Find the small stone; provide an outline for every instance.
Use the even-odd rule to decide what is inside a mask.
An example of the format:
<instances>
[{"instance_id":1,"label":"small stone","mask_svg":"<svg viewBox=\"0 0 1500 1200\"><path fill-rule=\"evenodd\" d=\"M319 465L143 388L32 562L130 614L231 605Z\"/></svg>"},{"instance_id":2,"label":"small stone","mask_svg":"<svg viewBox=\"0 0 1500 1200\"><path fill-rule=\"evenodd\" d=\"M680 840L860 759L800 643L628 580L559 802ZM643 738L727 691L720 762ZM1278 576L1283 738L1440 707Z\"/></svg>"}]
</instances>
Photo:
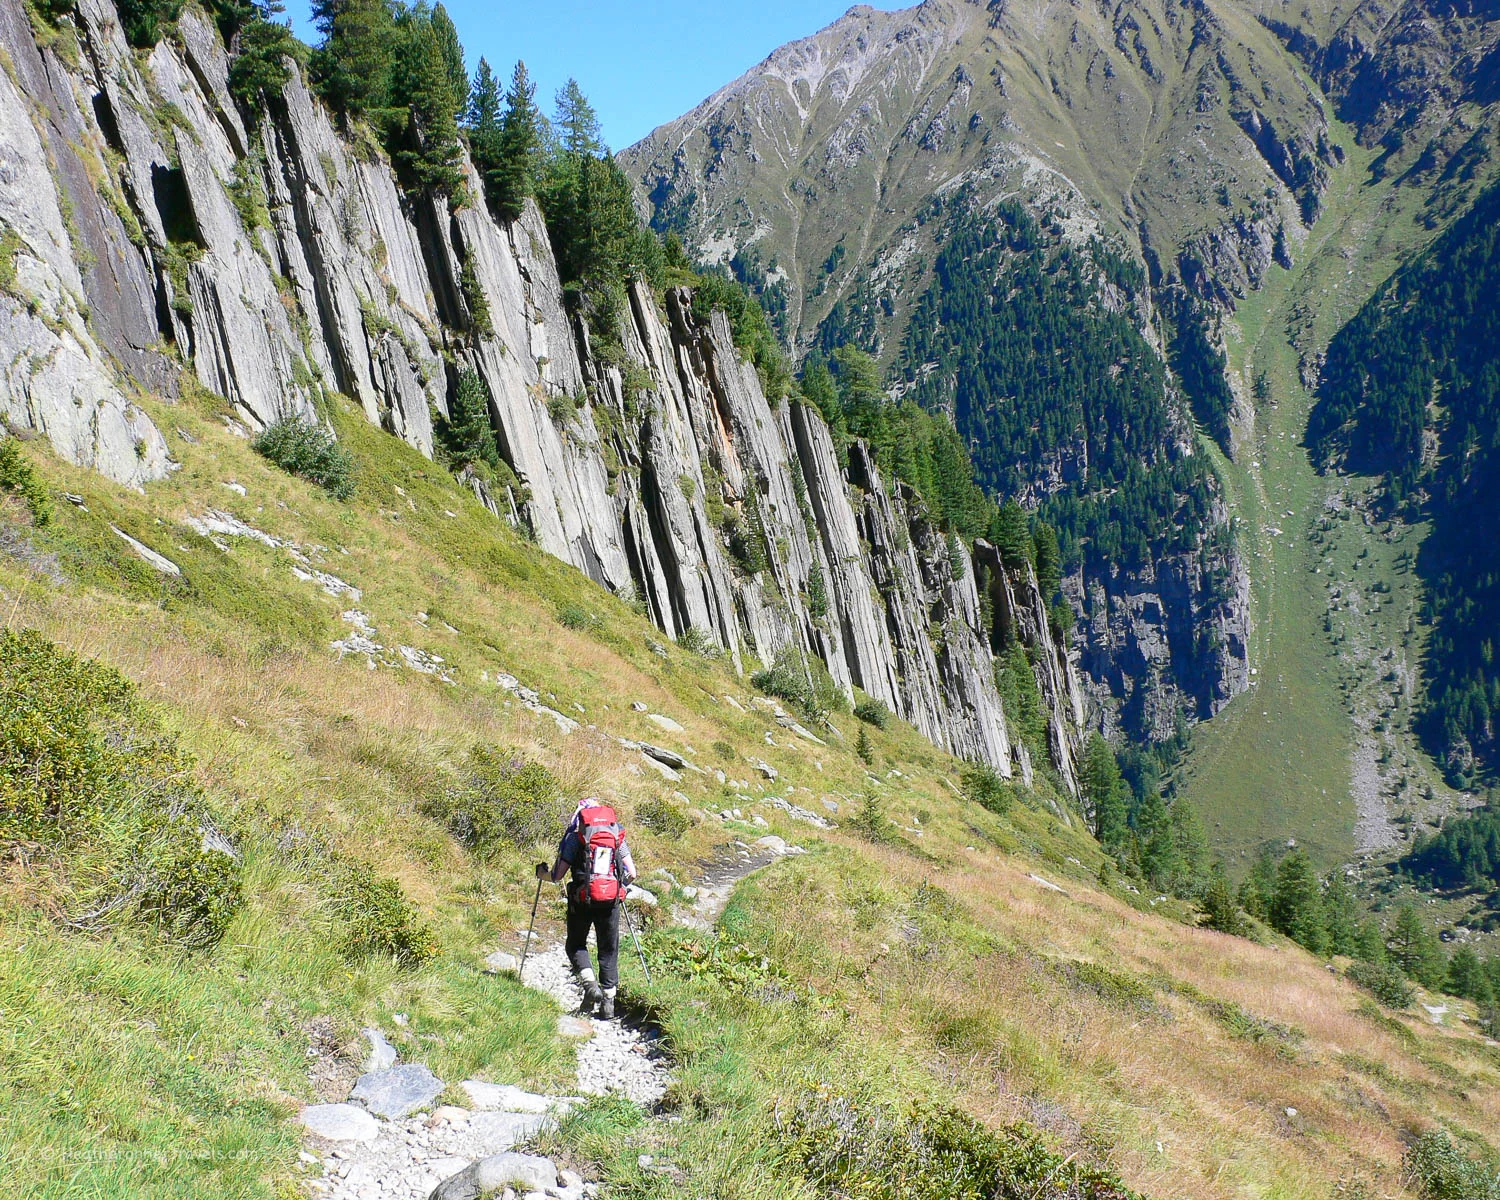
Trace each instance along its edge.
<instances>
[{"instance_id":1,"label":"small stone","mask_svg":"<svg viewBox=\"0 0 1500 1200\"><path fill-rule=\"evenodd\" d=\"M822 802L823 807L831 814L837 815L840 807L837 801L825 798Z\"/></svg>"},{"instance_id":2,"label":"small stone","mask_svg":"<svg viewBox=\"0 0 1500 1200\"><path fill-rule=\"evenodd\" d=\"M680 889L684 898L690 901L696 900L699 894L699 889L694 886L685 886Z\"/></svg>"},{"instance_id":3,"label":"small stone","mask_svg":"<svg viewBox=\"0 0 1500 1200\"><path fill-rule=\"evenodd\" d=\"M504 951L494 951L484 959L486 973L494 974L512 973L519 969L519 960L515 955Z\"/></svg>"},{"instance_id":4,"label":"small stone","mask_svg":"<svg viewBox=\"0 0 1500 1200\"><path fill-rule=\"evenodd\" d=\"M396 1065L398 1058L398 1054L395 1048L378 1028L368 1027L362 1031L364 1037L369 1041L371 1048L364 1065L364 1072L375 1072L387 1070Z\"/></svg>"},{"instance_id":5,"label":"small stone","mask_svg":"<svg viewBox=\"0 0 1500 1200\"><path fill-rule=\"evenodd\" d=\"M585 1039L594 1037L594 1029L591 1022L583 1018L567 1015L559 1016L558 1027L559 1034L564 1037Z\"/></svg>"},{"instance_id":6,"label":"small stone","mask_svg":"<svg viewBox=\"0 0 1500 1200\"><path fill-rule=\"evenodd\" d=\"M766 835L756 840L755 845L778 856L787 855L787 845L783 839L775 835Z\"/></svg>"},{"instance_id":7,"label":"small stone","mask_svg":"<svg viewBox=\"0 0 1500 1200\"><path fill-rule=\"evenodd\" d=\"M170 576L180 576L182 572L178 566L174 563L115 526L111 524L110 529L131 548L133 552L159 573Z\"/></svg>"},{"instance_id":8,"label":"small stone","mask_svg":"<svg viewBox=\"0 0 1500 1200\"><path fill-rule=\"evenodd\" d=\"M662 714L654 713L647 713L647 719L660 728L668 732L677 733L685 732L684 727L677 721Z\"/></svg>"},{"instance_id":9,"label":"small stone","mask_svg":"<svg viewBox=\"0 0 1500 1200\"><path fill-rule=\"evenodd\" d=\"M632 710L639 713L644 713L648 711L648 707L645 703L638 701L633 701L631 705Z\"/></svg>"},{"instance_id":10,"label":"small stone","mask_svg":"<svg viewBox=\"0 0 1500 1200\"><path fill-rule=\"evenodd\" d=\"M511 1085L490 1083L486 1081L470 1079L460 1083L459 1087L465 1093L476 1110L537 1114L546 1113L553 1107L554 1101L546 1096L526 1091Z\"/></svg>"},{"instance_id":11,"label":"small stone","mask_svg":"<svg viewBox=\"0 0 1500 1200\"><path fill-rule=\"evenodd\" d=\"M323 1104L306 1106L301 1112L300 1119L303 1126L316 1135L329 1141L338 1142L350 1141L367 1142L373 1141L379 1134L379 1123L367 1112L351 1104Z\"/></svg>"},{"instance_id":12,"label":"small stone","mask_svg":"<svg viewBox=\"0 0 1500 1200\"><path fill-rule=\"evenodd\" d=\"M1298 1116L1298 1110L1294 1107L1288 1107L1284 1109L1286 1117L1290 1118L1294 1118Z\"/></svg>"},{"instance_id":13,"label":"small stone","mask_svg":"<svg viewBox=\"0 0 1500 1200\"><path fill-rule=\"evenodd\" d=\"M651 1167L654 1162L653 1156L649 1154L642 1154L638 1156L638 1166L643 1169Z\"/></svg>"},{"instance_id":14,"label":"small stone","mask_svg":"<svg viewBox=\"0 0 1500 1200\"><path fill-rule=\"evenodd\" d=\"M632 900L649 907L657 907L659 903L657 896L653 893L632 883L627 889L627 900Z\"/></svg>"},{"instance_id":15,"label":"small stone","mask_svg":"<svg viewBox=\"0 0 1500 1200\"><path fill-rule=\"evenodd\" d=\"M425 1123L428 1128L434 1128L441 1125L466 1125L469 1120L470 1113L468 1109L452 1105L444 1105L436 1108Z\"/></svg>"},{"instance_id":16,"label":"small stone","mask_svg":"<svg viewBox=\"0 0 1500 1200\"><path fill-rule=\"evenodd\" d=\"M544 1157L507 1152L480 1160L442 1182L431 1194L430 1200L475 1200L511 1187L524 1188L526 1193L543 1192L557 1185L557 1171L552 1161Z\"/></svg>"},{"instance_id":17,"label":"small stone","mask_svg":"<svg viewBox=\"0 0 1500 1200\"><path fill-rule=\"evenodd\" d=\"M388 1119L399 1120L418 1110L429 1106L444 1089L445 1085L424 1064L410 1064L361 1075L349 1097L363 1104L370 1112Z\"/></svg>"}]
</instances>

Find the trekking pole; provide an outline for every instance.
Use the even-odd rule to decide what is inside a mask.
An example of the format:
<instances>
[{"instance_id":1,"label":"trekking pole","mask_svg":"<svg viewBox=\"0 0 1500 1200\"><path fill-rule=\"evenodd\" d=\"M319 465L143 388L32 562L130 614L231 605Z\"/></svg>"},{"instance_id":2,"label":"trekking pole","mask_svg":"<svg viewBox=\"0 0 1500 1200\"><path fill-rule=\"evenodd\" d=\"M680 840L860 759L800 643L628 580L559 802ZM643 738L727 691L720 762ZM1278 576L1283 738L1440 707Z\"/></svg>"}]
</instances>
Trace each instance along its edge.
<instances>
[{"instance_id":1,"label":"trekking pole","mask_svg":"<svg viewBox=\"0 0 1500 1200\"><path fill-rule=\"evenodd\" d=\"M525 962L529 952L530 943L532 939L536 914L543 882L542 878L538 877L530 921L523 947L523 952L518 970L518 978L524 982L523 974Z\"/></svg>"},{"instance_id":2,"label":"trekking pole","mask_svg":"<svg viewBox=\"0 0 1500 1200\"><path fill-rule=\"evenodd\" d=\"M622 898L621 902L627 925L629 929L642 965L643 972L648 986L652 982L646 960L637 934L629 912L628 903Z\"/></svg>"}]
</instances>

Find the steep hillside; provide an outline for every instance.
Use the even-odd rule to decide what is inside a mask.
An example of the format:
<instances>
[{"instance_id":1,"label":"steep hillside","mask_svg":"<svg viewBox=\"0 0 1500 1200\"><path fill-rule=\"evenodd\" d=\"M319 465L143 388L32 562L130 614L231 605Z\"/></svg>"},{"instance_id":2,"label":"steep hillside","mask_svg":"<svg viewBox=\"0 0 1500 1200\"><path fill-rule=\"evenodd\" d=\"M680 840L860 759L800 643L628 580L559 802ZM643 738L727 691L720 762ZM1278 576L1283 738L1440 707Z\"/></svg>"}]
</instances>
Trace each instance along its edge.
<instances>
[{"instance_id":1,"label":"steep hillside","mask_svg":"<svg viewBox=\"0 0 1500 1200\"><path fill-rule=\"evenodd\" d=\"M1424 620L1433 626L1428 652L1425 720L1429 744L1461 787L1489 776L1497 766L1496 708L1500 708L1500 675L1495 670L1493 637L1500 611L1500 560L1496 556L1493 524L1496 452L1500 439L1500 398L1491 298L1500 276L1500 248L1496 244L1500 191L1493 187L1427 251L1390 280L1331 343L1308 434L1319 462L1384 476L1384 510L1393 516L1430 521L1434 529L1411 564L1425 583Z\"/></svg>"},{"instance_id":2,"label":"steep hillside","mask_svg":"<svg viewBox=\"0 0 1500 1200\"><path fill-rule=\"evenodd\" d=\"M1363 480L1336 487L1316 479L1300 446L1328 341L1386 277L1474 202L1494 175L1497 13L1488 5L1209 5L1081 11L933 2L890 14L859 8L820 33L791 45L621 156L648 195L656 221L757 287L790 336L817 356L822 338L862 338L891 362L891 384L954 416L986 485L1046 513L1065 535L1081 668L1105 719L1133 736L1172 741L1188 721L1214 716L1175 783L1211 816L1211 836L1236 856L1300 837L1328 861L1390 846L1457 803L1411 727L1421 691L1423 581L1404 570L1426 527L1379 528ZM1463 671L1478 642L1434 644L1433 675ZM1384 604L1360 603L1370 579Z\"/></svg>"},{"instance_id":3,"label":"steep hillside","mask_svg":"<svg viewBox=\"0 0 1500 1200\"><path fill-rule=\"evenodd\" d=\"M4 416L11 427L44 432L59 452L133 485L164 477L174 468L161 433L131 398L137 388L172 393L175 362L191 365L195 387L223 396L249 433L288 418L318 421L331 392L353 398L369 418L429 456L464 386L485 398L504 471L473 484L496 514L525 529L540 547L641 606L668 636L692 636L726 652L737 667L815 660L846 696L857 686L945 747L1008 774L1048 760L1069 792L1084 711L1078 684L1045 619L1022 622L1051 717L1046 745L1015 746L996 686L989 618L969 555L926 518L923 503L860 447L837 444L817 413L790 400L773 408L722 315L695 310L689 293L634 287L607 344L593 345L567 312L547 230L529 202L514 223L496 223L485 206L406 189L386 160L348 141L295 73L263 114L245 113L228 89L229 60L214 25L190 8L149 54L133 55L109 4L86 1L41 52L18 0L4 0L12 68L0 82L19 171L0 200L6 232ZM1034 582L1000 572L1001 610L1034 611ZM484 185L466 162L468 195L482 196Z\"/></svg>"},{"instance_id":4,"label":"steep hillside","mask_svg":"<svg viewBox=\"0 0 1500 1200\"><path fill-rule=\"evenodd\" d=\"M348 46L326 47L311 77L261 8L0 2L0 946L0 1160L9 1192L30 1197L422 1200L463 1195L468 1160L433 1155L434 1130L499 1121L463 1083L589 1094L557 1123L526 1122L525 1143L582 1173L556 1196L980 1200L1480 1195L1495 1171L1499 959L1447 959L1416 915L1356 926L1336 883L1293 856L1242 913L1182 804L1127 804L1112 752L1097 739L1080 755L1085 699L1051 602L1068 552L1086 562L1108 527L1123 579L1157 571L1235 635L1214 574L1234 575L1216 488L1240 486L1234 463L1187 476L1214 449L1194 436L1151 345L1150 294L1103 242L1031 237L1021 212L995 270L1036 291L1115 281L1050 333L1113 379L1067 413L1105 480L1136 454L1165 482L1150 510L1099 513L1050 497L1061 538L979 494L952 429L882 391L878 367L849 347L794 389L757 340L739 292L693 273L629 221L573 238L557 197L496 193L479 121L460 141L443 10L378 8L402 41L407 108L360 115L330 81L358 90ZM623 1023L578 1023L506 965L542 892L531 872L579 798L594 794L619 807L643 872L641 959L624 963ZM382 1175L305 1127L307 1105L344 1100L380 1044L437 1077L409 1123L356 1113L401 1166ZM669 1085L657 1104L606 1093L578 1065L625 1030L656 1045ZM1090 599L1102 645L1118 602L1148 629L1171 623L1135 588ZM940 317L924 327L960 395L980 390ZM663 269L599 279L621 240ZM585 145L562 165L612 188L611 163ZM1097 416L1112 406L1153 418L1139 443ZM564 906L549 890L537 927L555 941ZM1105 365L1118 355L1149 384L1139 396ZM1359 960L1311 956L1272 928ZM1114 819L1108 854L1083 826Z\"/></svg>"},{"instance_id":5,"label":"steep hillside","mask_svg":"<svg viewBox=\"0 0 1500 1200\"><path fill-rule=\"evenodd\" d=\"M1078 423L1052 420L1040 448L1010 435L983 408L1004 401L1000 380L987 400L947 373L919 328L935 307L958 342L978 344L994 334L956 294L942 260L984 233L998 202L1019 204L1037 224L1027 252L1079 260L1080 277L1039 300L1042 308L1124 315L1150 350L1139 395L1112 394L1090 418L1102 437L1154 426L1144 465L1181 459L1195 449L1188 399L1205 427L1227 447L1239 437L1248 398L1229 392L1214 349L1218 317L1296 252L1338 161L1321 101L1270 32L1233 5L1147 8L1058 14L1037 7L932 2L891 14L859 7L816 36L792 44L620 157L650 198L656 225L677 230L708 260L721 259L765 294L796 344L817 346L851 337L903 363L902 378L922 381L923 403L950 410L991 484L1004 471L1017 495L1096 513L1091 554L1069 556L1078 632L1095 700L1133 736L1165 740L1184 722L1206 718L1246 687L1246 584L1213 473L1199 465L1125 483L1125 505L1150 510L1197 534L1185 548L1151 545L1162 571L1114 562L1113 547L1138 533L1108 508L1122 481L1110 464L1092 471ZM1044 374L1054 364L1022 338L1009 351L1018 376ZM1056 381L1036 399L1078 402L1066 381ZM1135 280L1113 268L1123 260L1150 267ZM1080 332L1103 344L1112 335L1085 319ZM1000 287L998 261L975 287ZM1164 371L1169 361L1188 387L1182 395ZM1091 356L1080 354L1073 369L1093 371Z\"/></svg>"},{"instance_id":6,"label":"steep hillside","mask_svg":"<svg viewBox=\"0 0 1500 1200\"><path fill-rule=\"evenodd\" d=\"M962 766L902 723L867 728L873 765L852 753L852 719L822 747L790 728L720 660L667 644L639 613L495 520L465 487L339 400L330 415L357 467L347 503L274 468L225 427L223 407L200 396L173 404L143 398L182 468L140 493L68 464L37 440L18 447L54 508L46 526L8 499L0 593L9 631L27 629L125 672L153 721L175 738L232 862L233 899L218 943L189 950L150 906L86 918L119 877L93 871L130 843L120 810L98 812L62 845L9 840L1 889L0 1118L10 1185L26 1196L293 1197L324 1167L299 1162L299 1106L343 1096L366 1051L357 1031L375 1024L447 1082L475 1076L554 1092L566 1088L574 1049L556 1033L556 1009L508 976L481 973L485 953L516 950L534 892L528 873L557 809L520 807L485 841L448 822L478 779L473 747L547 768L562 804L598 792L619 804L660 905L647 913L651 987L632 959L623 968L631 1001L664 1025L676 1081L659 1118L616 1100L591 1107L547 1145L623 1196L835 1197L858 1179L918 1179L916 1164L872 1154L892 1121L942 1146L944 1106L959 1105L995 1142L966 1133L962 1161L1008 1161L1017 1196L1117 1195L1065 1189L1117 1173L1135 1190L1158 1197L1423 1195L1401 1172L1408 1137L1441 1129L1475 1157L1500 1136L1494 1054L1457 1001L1439 1026L1420 1010L1391 1014L1303 951L1263 931L1258 942L1179 924L1186 907L1131 890L1084 834L1057 821L1045 792L1007 784L991 810L961 795ZM738 886L714 936L688 926L701 872L769 833L806 848ZM365 901L360 878L397 883L409 909ZM151 565L115 528L170 560L181 576ZM951 1197L954 1178L893 1194ZM539 925L555 935L560 906L546 895ZM863 1153L846 1161L827 1153L853 1136Z\"/></svg>"}]
</instances>

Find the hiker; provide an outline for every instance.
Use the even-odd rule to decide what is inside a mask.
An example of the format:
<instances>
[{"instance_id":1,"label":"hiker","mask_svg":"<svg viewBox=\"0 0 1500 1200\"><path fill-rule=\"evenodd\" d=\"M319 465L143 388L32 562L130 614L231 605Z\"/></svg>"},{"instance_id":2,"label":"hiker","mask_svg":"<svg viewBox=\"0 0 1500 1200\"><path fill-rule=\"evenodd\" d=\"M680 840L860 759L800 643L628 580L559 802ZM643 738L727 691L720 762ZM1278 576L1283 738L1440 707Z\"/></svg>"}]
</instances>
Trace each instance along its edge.
<instances>
[{"instance_id":1,"label":"hiker","mask_svg":"<svg viewBox=\"0 0 1500 1200\"><path fill-rule=\"evenodd\" d=\"M560 843L557 859L549 871L544 862L536 865L536 878L558 882L569 869L573 876L567 887L566 950L573 973L584 987L583 1013L597 1009L601 1019L613 1019L618 979L620 908L625 898L627 885L637 877L632 857L614 809L594 797L582 800ZM590 963L587 942L590 927L595 930L600 971L597 979Z\"/></svg>"}]
</instances>

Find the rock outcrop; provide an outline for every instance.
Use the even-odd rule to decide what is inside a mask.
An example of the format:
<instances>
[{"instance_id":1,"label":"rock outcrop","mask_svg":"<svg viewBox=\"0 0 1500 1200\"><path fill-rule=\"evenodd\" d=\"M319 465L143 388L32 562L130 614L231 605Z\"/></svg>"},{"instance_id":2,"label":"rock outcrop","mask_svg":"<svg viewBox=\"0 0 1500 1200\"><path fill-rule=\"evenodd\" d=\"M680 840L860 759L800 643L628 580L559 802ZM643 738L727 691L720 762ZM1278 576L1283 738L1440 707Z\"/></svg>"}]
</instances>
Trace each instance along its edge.
<instances>
[{"instance_id":1,"label":"rock outcrop","mask_svg":"<svg viewBox=\"0 0 1500 1200\"><path fill-rule=\"evenodd\" d=\"M877 698L943 748L1008 774L1046 753L1068 787L1084 709L1069 659L1053 642L1033 578L1006 578L1008 604L1043 616L1024 623L1053 716L1052 747L1017 746L1001 704L974 564L933 524L916 494L884 474L864 444L838 445L819 414L792 402L770 405L754 368L741 359L724 315L695 313L690 292L632 287L617 350L601 357L569 317L546 229L534 205L508 225L478 205L407 192L379 153L352 147L298 76L262 112L245 113L229 93L229 58L215 26L192 8L148 55L131 51L108 0L81 0L61 38L39 50L21 0L0 0L0 29L11 59L0 79L0 283L0 410L8 426L41 430L60 454L138 487L170 469L165 440L134 397L173 401L181 372L228 402L242 423L257 430L289 415L315 421L330 392L350 397L371 420L428 456L460 374L472 370L486 385L506 482L473 481L492 510L606 588L638 599L665 634L718 643L738 668L791 651L821 660L838 686ZM59 57L58 44L75 36L79 54ZM470 195L483 195L478 175L468 166Z\"/></svg>"}]
</instances>

